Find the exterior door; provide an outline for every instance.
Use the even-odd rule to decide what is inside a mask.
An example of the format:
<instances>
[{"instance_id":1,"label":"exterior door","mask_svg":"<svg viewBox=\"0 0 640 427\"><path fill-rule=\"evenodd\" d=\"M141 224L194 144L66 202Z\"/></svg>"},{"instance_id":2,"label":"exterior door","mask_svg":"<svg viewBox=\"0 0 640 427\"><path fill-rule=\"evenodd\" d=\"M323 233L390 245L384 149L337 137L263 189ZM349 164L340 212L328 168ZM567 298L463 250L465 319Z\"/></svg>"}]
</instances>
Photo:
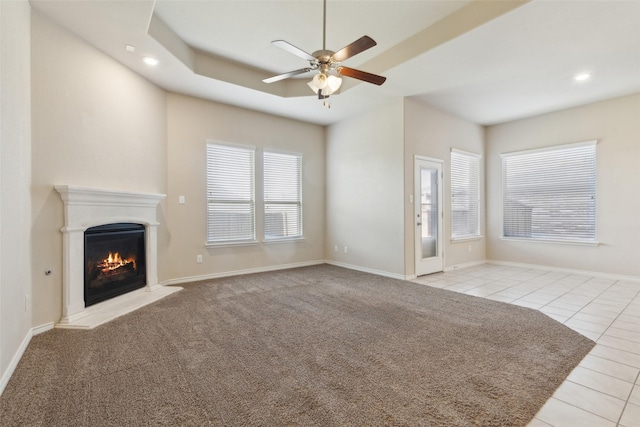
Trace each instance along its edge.
<instances>
[{"instance_id":1,"label":"exterior door","mask_svg":"<svg viewBox=\"0 0 640 427\"><path fill-rule=\"evenodd\" d=\"M415 156L415 177L414 181L415 189L414 203L415 207L415 274L419 276L443 271L443 243L442 239L443 231L442 220L443 216L442 207L442 161Z\"/></svg>"}]
</instances>

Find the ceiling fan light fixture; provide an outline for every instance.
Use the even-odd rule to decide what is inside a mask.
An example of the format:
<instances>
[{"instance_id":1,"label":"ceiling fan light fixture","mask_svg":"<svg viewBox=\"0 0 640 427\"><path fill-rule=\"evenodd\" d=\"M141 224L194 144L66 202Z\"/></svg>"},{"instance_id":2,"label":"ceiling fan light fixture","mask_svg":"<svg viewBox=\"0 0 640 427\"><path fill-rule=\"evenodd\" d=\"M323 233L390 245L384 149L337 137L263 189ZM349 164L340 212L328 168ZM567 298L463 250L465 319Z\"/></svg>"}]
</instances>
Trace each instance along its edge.
<instances>
[{"instance_id":1,"label":"ceiling fan light fixture","mask_svg":"<svg viewBox=\"0 0 640 427\"><path fill-rule=\"evenodd\" d=\"M327 87L331 90L331 94L337 91L341 86L342 82L342 78L339 77L334 75L329 75L327 79Z\"/></svg>"},{"instance_id":2,"label":"ceiling fan light fixture","mask_svg":"<svg viewBox=\"0 0 640 427\"><path fill-rule=\"evenodd\" d=\"M323 73L317 73L313 78L311 82L315 88L320 89L318 90L323 89L327 86L328 82L328 80L327 76Z\"/></svg>"},{"instance_id":3,"label":"ceiling fan light fixture","mask_svg":"<svg viewBox=\"0 0 640 427\"><path fill-rule=\"evenodd\" d=\"M308 82L307 85L312 89L315 94L319 94L325 97L335 93L341 86L342 82L341 78L334 75L329 75L323 72L321 72L313 77L312 81Z\"/></svg>"}]
</instances>

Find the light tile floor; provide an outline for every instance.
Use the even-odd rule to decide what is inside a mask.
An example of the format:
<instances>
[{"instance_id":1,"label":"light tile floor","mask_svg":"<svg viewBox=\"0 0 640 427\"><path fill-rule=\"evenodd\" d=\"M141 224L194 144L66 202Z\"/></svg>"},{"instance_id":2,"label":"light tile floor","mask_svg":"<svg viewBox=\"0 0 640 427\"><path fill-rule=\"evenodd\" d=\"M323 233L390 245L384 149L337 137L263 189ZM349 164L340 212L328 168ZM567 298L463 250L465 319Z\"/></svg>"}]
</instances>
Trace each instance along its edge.
<instances>
[{"instance_id":1,"label":"light tile floor","mask_svg":"<svg viewBox=\"0 0 640 427\"><path fill-rule=\"evenodd\" d=\"M537 414L528 427L593 427L602 426L639 427L640 421L640 282L610 279L546 270L487 264L420 277L414 280L418 283L527 307L538 310L595 341L596 345L567 378Z\"/></svg>"}]
</instances>

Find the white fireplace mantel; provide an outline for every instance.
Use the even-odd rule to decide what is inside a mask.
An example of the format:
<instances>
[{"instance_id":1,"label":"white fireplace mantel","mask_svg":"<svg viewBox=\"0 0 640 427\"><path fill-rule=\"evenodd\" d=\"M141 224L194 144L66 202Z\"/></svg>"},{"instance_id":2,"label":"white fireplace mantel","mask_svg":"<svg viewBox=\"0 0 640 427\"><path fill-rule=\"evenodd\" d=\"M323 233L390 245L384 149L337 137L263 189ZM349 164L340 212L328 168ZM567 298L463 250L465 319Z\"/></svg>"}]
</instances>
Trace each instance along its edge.
<instances>
[{"instance_id":1,"label":"white fireplace mantel","mask_svg":"<svg viewBox=\"0 0 640 427\"><path fill-rule=\"evenodd\" d=\"M56 327L90 329L159 299L183 288L177 287L166 287L158 285L157 268L157 205L167 196L163 194L132 192L64 185L55 186L64 203L65 225L61 230L63 234L63 298L62 317ZM143 288L85 308L84 295L84 233L89 227L120 222L138 223L145 226L146 274L148 284Z\"/></svg>"}]
</instances>

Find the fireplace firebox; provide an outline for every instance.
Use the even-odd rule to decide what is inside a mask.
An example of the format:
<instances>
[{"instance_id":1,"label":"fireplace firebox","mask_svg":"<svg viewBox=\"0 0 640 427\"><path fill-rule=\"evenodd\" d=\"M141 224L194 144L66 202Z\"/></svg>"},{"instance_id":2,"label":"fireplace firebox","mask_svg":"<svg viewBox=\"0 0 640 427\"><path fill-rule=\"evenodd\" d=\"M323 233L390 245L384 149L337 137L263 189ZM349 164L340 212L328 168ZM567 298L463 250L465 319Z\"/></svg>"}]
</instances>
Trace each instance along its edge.
<instances>
[{"instance_id":1,"label":"fireplace firebox","mask_svg":"<svg viewBox=\"0 0 640 427\"><path fill-rule=\"evenodd\" d=\"M145 225L130 223L115 223L88 228L85 232L84 238L85 242L84 297L86 307L146 286L145 233Z\"/></svg>"}]
</instances>

